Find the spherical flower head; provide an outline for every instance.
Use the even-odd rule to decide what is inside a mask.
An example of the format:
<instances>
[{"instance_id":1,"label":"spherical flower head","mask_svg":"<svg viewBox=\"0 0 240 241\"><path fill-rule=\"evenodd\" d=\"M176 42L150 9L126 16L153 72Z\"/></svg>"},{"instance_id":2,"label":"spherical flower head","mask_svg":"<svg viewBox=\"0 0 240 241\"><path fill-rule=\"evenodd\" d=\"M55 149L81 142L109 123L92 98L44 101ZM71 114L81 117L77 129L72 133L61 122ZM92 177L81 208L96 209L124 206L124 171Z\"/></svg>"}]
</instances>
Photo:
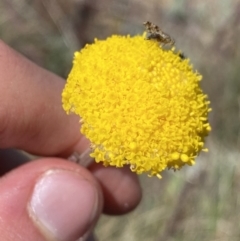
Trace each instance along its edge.
<instances>
[{"instance_id":1,"label":"spherical flower head","mask_svg":"<svg viewBox=\"0 0 240 241\"><path fill-rule=\"evenodd\" d=\"M201 77L191 66L188 59L183 59L180 53L176 52L174 48L167 50L161 47L156 40L147 40L144 36L113 36L103 40L96 40L93 44L85 46L80 52L76 52L73 63L73 67L68 77L67 82L62 94L63 109L68 113L73 112L81 117L81 131L92 143L92 152L91 156L95 158L96 162L102 162L106 165L121 167L125 165L130 165L131 170L139 174L147 172L151 175L160 177L160 172L167 168L177 170L186 164L193 165L196 157L204 147L204 139L208 134L211 128L208 122L209 102L199 85Z\"/></svg>"}]
</instances>

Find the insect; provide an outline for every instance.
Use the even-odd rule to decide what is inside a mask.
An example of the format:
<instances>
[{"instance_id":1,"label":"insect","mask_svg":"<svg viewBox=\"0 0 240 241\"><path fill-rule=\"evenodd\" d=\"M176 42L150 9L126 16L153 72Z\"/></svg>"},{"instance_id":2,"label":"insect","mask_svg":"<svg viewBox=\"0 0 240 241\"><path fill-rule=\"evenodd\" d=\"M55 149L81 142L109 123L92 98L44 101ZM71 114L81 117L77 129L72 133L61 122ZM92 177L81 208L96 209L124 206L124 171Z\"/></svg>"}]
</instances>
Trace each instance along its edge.
<instances>
[{"instance_id":1,"label":"insect","mask_svg":"<svg viewBox=\"0 0 240 241\"><path fill-rule=\"evenodd\" d=\"M186 58L185 54L181 52L179 55L179 56L182 60L186 59Z\"/></svg>"},{"instance_id":2,"label":"insect","mask_svg":"<svg viewBox=\"0 0 240 241\"><path fill-rule=\"evenodd\" d=\"M173 46L175 42L174 39L171 38L170 35L167 34L161 30L158 26L154 24L149 21L147 21L142 24L145 26L145 27L148 34L147 39L149 40L153 39L157 41L162 45L168 44L172 46Z\"/></svg>"}]
</instances>

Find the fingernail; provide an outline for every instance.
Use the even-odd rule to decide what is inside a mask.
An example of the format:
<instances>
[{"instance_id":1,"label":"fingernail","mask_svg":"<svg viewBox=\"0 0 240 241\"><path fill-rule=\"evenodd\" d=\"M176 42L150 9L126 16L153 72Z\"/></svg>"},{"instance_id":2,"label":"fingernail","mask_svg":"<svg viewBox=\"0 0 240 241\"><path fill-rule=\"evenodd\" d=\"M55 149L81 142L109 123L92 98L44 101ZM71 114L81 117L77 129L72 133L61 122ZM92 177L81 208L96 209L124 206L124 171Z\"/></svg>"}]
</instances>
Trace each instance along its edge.
<instances>
[{"instance_id":1,"label":"fingernail","mask_svg":"<svg viewBox=\"0 0 240 241\"><path fill-rule=\"evenodd\" d=\"M44 174L36 184L29 204L29 212L32 219L36 225L48 240L58 240L65 241L76 240L84 234L91 225L91 223L95 217L98 205L97 191L89 182L78 174L70 171L60 170L50 170Z\"/></svg>"}]
</instances>

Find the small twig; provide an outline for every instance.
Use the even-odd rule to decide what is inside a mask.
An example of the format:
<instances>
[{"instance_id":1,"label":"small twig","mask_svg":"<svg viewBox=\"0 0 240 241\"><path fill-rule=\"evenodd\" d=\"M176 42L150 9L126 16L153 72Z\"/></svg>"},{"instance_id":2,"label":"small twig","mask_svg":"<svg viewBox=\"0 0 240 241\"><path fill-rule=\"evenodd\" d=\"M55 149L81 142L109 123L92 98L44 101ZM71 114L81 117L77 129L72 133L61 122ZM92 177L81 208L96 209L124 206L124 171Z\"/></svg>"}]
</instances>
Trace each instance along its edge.
<instances>
[{"instance_id":1,"label":"small twig","mask_svg":"<svg viewBox=\"0 0 240 241\"><path fill-rule=\"evenodd\" d=\"M85 167L89 167L91 165L94 160L94 158L90 157L90 153L92 152L91 148L88 148L86 151L81 154L77 153L79 152L75 152L67 159L70 161L77 163L82 166Z\"/></svg>"}]
</instances>

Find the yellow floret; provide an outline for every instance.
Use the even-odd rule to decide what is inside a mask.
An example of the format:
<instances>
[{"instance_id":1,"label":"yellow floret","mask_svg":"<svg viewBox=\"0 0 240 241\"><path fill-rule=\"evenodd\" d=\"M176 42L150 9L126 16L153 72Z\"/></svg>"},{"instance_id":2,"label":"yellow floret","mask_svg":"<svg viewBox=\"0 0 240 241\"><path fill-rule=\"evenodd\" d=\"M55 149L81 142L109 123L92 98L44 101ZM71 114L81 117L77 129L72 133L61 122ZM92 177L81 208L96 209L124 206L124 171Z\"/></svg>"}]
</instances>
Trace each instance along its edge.
<instances>
[{"instance_id":1,"label":"yellow floret","mask_svg":"<svg viewBox=\"0 0 240 241\"><path fill-rule=\"evenodd\" d=\"M174 49L164 50L156 41L146 40L144 36L113 36L105 40L95 40L94 44L85 46L80 52L75 53L73 66L62 94L63 108L67 113L73 112L81 117L81 132L91 141L93 149L91 156L98 162L102 161L106 165L121 167L130 163L131 170L139 174L145 172L158 176L160 172L167 168L180 169L184 164L193 165L196 157L203 148L205 138L211 129L208 122L209 102L206 95L202 91L199 84L202 77L191 66L188 59L181 59Z\"/></svg>"}]
</instances>

